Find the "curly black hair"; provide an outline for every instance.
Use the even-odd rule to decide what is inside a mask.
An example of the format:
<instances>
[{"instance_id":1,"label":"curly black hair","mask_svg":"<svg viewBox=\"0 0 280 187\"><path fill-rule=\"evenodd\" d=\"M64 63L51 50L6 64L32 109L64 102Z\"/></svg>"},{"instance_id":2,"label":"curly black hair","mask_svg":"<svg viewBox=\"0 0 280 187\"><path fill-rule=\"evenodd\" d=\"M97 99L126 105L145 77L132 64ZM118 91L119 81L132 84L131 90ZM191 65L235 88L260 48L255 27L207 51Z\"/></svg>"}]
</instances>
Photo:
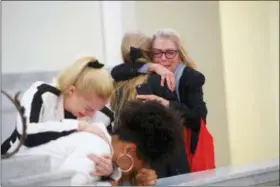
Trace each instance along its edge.
<instances>
[{"instance_id":1,"label":"curly black hair","mask_svg":"<svg viewBox=\"0 0 280 187\"><path fill-rule=\"evenodd\" d=\"M118 126L114 130L114 134L119 136L121 140L130 142L134 143L137 147L136 153L138 157L142 159L150 164L158 162L162 163L169 160L176 152L182 144L183 140L183 134L181 121L177 114L167 108L163 106L159 103L154 101L144 101L146 102L136 100L132 101L128 101L124 106L120 112L119 118L119 122Z\"/></svg>"}]
</instances>

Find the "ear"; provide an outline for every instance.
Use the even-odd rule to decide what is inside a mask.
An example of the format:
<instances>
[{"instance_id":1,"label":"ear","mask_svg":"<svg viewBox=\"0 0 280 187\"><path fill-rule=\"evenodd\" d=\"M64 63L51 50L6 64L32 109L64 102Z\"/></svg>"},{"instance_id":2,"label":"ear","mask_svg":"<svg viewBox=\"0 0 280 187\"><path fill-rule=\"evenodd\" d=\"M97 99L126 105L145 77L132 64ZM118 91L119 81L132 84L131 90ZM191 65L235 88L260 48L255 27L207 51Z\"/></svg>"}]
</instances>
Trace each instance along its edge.
<instances>
[{"instance_id":1,"label":"ear","mask_svg":"<svg viewBox=\"0 0 280 187\"><path fill-rule=\"evenodd\" d=\"M126 145L124 149L126 150L124 150L126 154L127 153L132 152L136 152L137 147L136 146L135 144L130 143Z\"/></svg>"},{"instance_id":2,"label":"ear","mask_svg":"<svg viewBox=\"0 0 280 187\"><path fill-rule=\"evenodd\" d=\"M76 90L75 86L71 85L67 90L66 93L68 96L72 96L75 92Z\"/></svg>"}]
</instances>

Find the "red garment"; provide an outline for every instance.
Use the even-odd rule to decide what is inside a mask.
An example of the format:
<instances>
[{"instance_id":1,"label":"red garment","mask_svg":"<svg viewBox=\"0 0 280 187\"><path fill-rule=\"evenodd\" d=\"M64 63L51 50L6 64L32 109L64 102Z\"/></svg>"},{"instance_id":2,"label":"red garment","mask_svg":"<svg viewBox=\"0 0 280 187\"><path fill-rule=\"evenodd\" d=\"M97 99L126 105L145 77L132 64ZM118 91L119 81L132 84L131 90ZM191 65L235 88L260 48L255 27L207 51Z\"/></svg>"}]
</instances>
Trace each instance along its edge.
<instances>
[{"instance_id":1,"label":"red garment","mask_svg":"<svg viewBox=\"0 0 280 187\"><path fill-rule=\"evenodd\" d=\"M191 130L186 128L185 127L184 134L184 135L186 143L186 152L190 167L190 171L193 172L201 171L205 170L214 169L215 167L214 143L212 135L211 135L206 127L205 123L203 119L201 119L201 122L199 136L197 146L194 154L191 153L190 148L190 140Z\"/></svg>"}]
</instances>

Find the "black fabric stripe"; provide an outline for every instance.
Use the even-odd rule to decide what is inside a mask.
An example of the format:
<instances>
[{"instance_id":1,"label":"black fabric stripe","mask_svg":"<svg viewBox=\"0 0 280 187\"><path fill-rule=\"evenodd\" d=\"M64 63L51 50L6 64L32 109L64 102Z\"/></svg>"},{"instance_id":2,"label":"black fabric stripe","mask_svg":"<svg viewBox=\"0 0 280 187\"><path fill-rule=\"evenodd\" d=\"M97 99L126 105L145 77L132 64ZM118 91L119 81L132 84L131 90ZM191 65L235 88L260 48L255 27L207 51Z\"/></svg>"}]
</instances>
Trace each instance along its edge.
<instances>
[{"instance_id":1,"label":"black fabric stripe","mask_svg":"<svg viewBox=\"0 0 280 187\"><path fill-rule=\"evenodd\" d=\"M53 93L54 94L58 96L60 95L60 91L56 88L47 84L43 84L37 87L38 91L35 93L31 104L31 108L29 120L30 123L34 123L39 122L39 118L41 110L42 104L43 104L42 95L47 92Z\"/></svg>"},{"instance_id":2,"label":"black fabric stripe","mask_svg":"<svg viewBox=\"0 0 280 187\"><path fill-rule=\"evenodd\" d=\"M59 96L61 92L56 88L50 85L46 84L42 84L36 88L39 90L35 93L31 104L30 119L29 118L30 123L38 123L39 121L40 112L43 104L42 95L47 92L57 95L55 96ZM24 145L28 147L32 147L40 145L59 138L63 136L66 136L76 131L77 130L69 130L71 131L66 131L58 132L50 131L33 134L28 134L24 143ZM19 139L20 138L21 134L18 134Z\"/></svg>"},{"instance_id":3,"label":"black fabric stripe","mask_svg":"<svg viewBox=\"0 0 280 187\"><path fill-rule=\"evenodd\" d=\"M191 131L190 149L192 154L194 154L196 150L199 138L199 130L198 132L196 131Z\"/></svg>"},{"instance_id":4,"label":"black fabric stripe","mask_svg":"<svg viewBox=\"0 0 280 187\"><path fill-rule=\"evenodd\" d=\"M48 92L52 93L58 96L61 94L60 90L55 87L52 86L44 83L45 84L40 84L42 85L38 86L38 91L42 93L43 95L43 93Z\"/></svg>"},{"instance_id":5,"label":"black fabric stripe","mask_svg":"<svg viewBox=\"0 0 280 187\"><path fill-rule=\"evenodd\" d=\"M113 129L112 124L111 124L107 126L107 130L110 135L112 135L113 131Z\"/></svg>"},{"instance_id":6,"label":"black fabric stripe","mask_svg":"<svg viewBox=\"0 0 280 187\"><path fill-rule=\"evenodd\" d=\"M10 148L11 147L10 142L14 143L16 141L17 137L17 130L15 129L9 138L6 139L1 145L1 155L4 154L6 154Z\"/></svg>"},{"instance_id":7,"label":"black fabric stripe","mask_svg":"<svg viewBox=\"0 0 280 187\"><path fill-rule=\"evenodd\" d=\"M71 113L71 112L64 110L64 118L67 119L76 119L78 118Z\"/></svg>"},{"instance_id":8,"label":"black fabric stripe","mask_svg":"<svg viewBox=\"0 0 280 187\"><path fill-rule=\"evenodd\" d=\"M111 124L114 120L114 114L109 108L105 106L104 108L99 111L101 112L110 118L110 122Z\"/></svg>"},{"instance_id":9,"label":"black fabric stripe","mask_svg":"<svg viewBox=\"0 0 280 187\"><path fill-rule=\"evenodd\" d=\"M75 130L71 130L69 131L56 132L52 131L44 132L35 134L27 135L25 142L25 146L30 147L38 146L39 145L50 142L50 141L55 140L61 137L69 135L77 131ZM19 133L19 139L21 135Z\"/></svg>"},{"instance_id":10,"label":"black fabric stripe","mask_svg":"<svg viewBox=\"0 0 280 187\"><path fill-rule=\"evenodd\" d=\"M34 123L39 122L39 118L42 106L43 101L42 100L41 93L37 91L34 95L31 105L30 115L29 117L29 121L30 123Z\"/></svg>"}]
</instances>

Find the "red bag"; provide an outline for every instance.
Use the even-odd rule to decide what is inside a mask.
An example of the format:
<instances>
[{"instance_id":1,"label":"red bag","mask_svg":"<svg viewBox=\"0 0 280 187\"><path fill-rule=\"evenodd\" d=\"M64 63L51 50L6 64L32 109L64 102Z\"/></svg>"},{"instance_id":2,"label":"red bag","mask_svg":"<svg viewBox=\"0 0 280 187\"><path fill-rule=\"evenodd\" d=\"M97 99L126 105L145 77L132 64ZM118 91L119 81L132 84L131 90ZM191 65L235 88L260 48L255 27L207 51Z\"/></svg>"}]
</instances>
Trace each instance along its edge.
<instances>
[{"instance_id":1,"label":"red bag","mask_svg":"<svg viewBox=\"0 0 280 187\"><path fill-rule=\"evenodd\" d=\"M198 141L196 149L194 154L191 153L190 148L190 142L191 130L186 128L184 130L184 135L186 143L186 152L190 167L190 171L193 172L201 171L205 170L214 169L215 167L214 143L212 135L211 135L206 127L205 123L203 119L201 119L200 129Z\"/></svg>"}]
</instances>

